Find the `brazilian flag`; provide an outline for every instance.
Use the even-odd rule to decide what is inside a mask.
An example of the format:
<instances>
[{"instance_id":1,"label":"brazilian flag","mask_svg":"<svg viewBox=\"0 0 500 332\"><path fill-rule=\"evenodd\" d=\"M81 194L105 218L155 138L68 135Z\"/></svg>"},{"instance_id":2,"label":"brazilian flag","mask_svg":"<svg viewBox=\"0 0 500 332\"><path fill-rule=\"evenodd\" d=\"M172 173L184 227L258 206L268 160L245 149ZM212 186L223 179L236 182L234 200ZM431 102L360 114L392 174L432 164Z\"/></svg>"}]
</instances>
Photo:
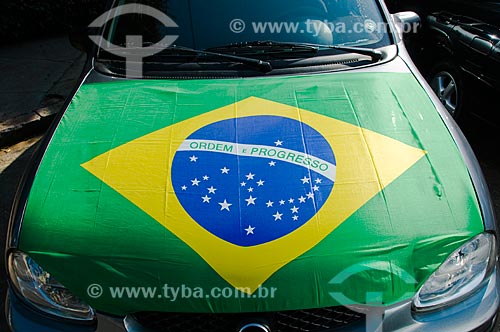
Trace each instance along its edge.
<instances>
[{"instance_id":1,"label":"brazilian flag","mask_svg":"<svg viewBox=\"0 0 500 332\"><path fill-rule=\"evenodd\" d=\"M410 298L435 269L461 244L484 230L481 214L466 166L452 138L422 87L410 73L344 73L307 76L217 80L180 80L124 81L83 85L62 118L43 159L30 194L21 232L20 247L59 281L99 311L120 315L141 311L208 312L248 312L301 309L339 305L337 294L356 303L365 303L368 292L381 292L386 306ZM153 293L117 298L109 288L150 287ZM174 300L162 291L166 286L186 290ZM105 291L98 298L87 293L89 285L100 284ZM354 267L358 273L336 280Z\"/></svg>"}]
</instances>

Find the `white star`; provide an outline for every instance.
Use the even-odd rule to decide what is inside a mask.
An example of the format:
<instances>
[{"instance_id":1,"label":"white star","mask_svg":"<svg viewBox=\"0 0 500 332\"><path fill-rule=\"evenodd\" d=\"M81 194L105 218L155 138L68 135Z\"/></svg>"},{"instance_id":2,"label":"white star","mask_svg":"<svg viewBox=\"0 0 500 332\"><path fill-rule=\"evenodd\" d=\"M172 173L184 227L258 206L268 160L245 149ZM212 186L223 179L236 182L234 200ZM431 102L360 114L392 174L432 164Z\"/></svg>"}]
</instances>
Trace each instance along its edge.
<instances>
[{"instance_id":1,"label":"white star","mask_svg":"<svg viewBox=\"0 0 500 332\"><path fill-rule=\"evenodd\" d=\"M274 202L273 202L269 200L266 204L268 208L271 207L273 207Z\"/></svg>"},{"instance_id":2,"label":"white star","mask_svg":"<svg viewBox=\"0 0 500 332\"><path fill-rule=\"evenodd\" d=\"M229 174L230 169L226 168L228 167L223 167L225 168L221 169L222 174Z\"/></svg>"},{"instance_id":3,"label":"white star","mask_svg":"<svg viewBox=\"0 0 500 332\"><path fill-rule=\"evenodd\" d=\"M192 186L198 186L200 182L196 177L194 180L191 180L192 184Z\"/></svg>"},{"instance_id":4,"label":"white star","mask_svg":"<svg viewBox=\"0 0 500 332\"><path fill-rule=\"evenodd\" d=\"M321 184L322 183L322 179L319 179L319 178L315 180L316 185L317 184Z\"/></svg>"},{"instance_id":5,"label":"white star","mask_svg":"<svg viewBox=\"0 0 500 332\"><path fill-rule=\"evenodd\" d=\"M250 187L249 189L248 187L248 192L250 192L250 193L254 191L254 188Z\"/></svg>"},{"instance_id":6,"label":"white star","mask_svg":"<svg viewBox=\"0 0 500 332\"><path fill-rule=\"evenodd\" d=\"M186 187L185 185L181 187L182 191L186 191L187 189L187 185Z\"/></svg>"},{"instance_id":7,"label":"white star","mask_svg":"<svg viewBox=\"0 0 500 332\"><path fill-rule=\"evenodd\" d=\"M280 205L284 205L285 203L285 201L284 200L280 200L279 203Z\"/></svg>"},{"instance_id":8,"label":"white star","mask_svg":"<svg viewBox=\"0 0 500 332\"><path fill-rule=\"evenodd\" d=\"M283 220L282 219L283 214L279 213L279 211L274 215L273 216L275 219L275 221L279 220Z\"/></svg>"},{"instance_id":9,"label":"white star","mask_svg":"<svg viewBox=\"0 0 500 332\"><path fill-rule=\"evenodd\" d=\"M203 198L202 196L203 202L204 203L210 203L211 197L208 197L206 194Z\"/></svg>"},{"instance_id":10,"label":"white star","mask_svg":"<svg viewBox=\"0 0 500 332\"><path fill-rule=\"evenodd\" d=\"M273 143L277 146L282 146L283 142L284 141L277 140L277 141Z\"/></svg>"},{"instance_id":11,"label":"white star","mask_svg":"<svg viewBox=\"0 0 500 332\"><path fill-rule=\"evenodd\" d=\"M210 180L209 179L209 177L210 176L207 175L203 176L203 180L206 181Z\"/></svg>"},{"instance_id":12,"label":"white star","mask_svg":"<svg viewBox=\"0 0 500 332\"><path fill-rule=\"evenodd\" d=\"M258 186L263 186L265 182L266 181L260 180L257 182Z\"/></svg>"},{"instance_id":13,"label":"white star","mask_svg":"<svg viewBox=\"0 0 500 332\"><path fill-rule=\"evenodd\" d=\"M291 212L294 213L298 213L299 208L298 208L295 206L289 210L293 211Z\"/></svg>"},{"instance_id":14,"label":"white star","mask_svg":"<svg viewBox=\"0 0 500 332\"><path fill-rule=\"evenodd\" d=\"M255 200L258 198L254 198L250 195L251 196L247 199L244 200L247 202L247 206L251 205L255 205Z\"/></svg>"},{"instance_id":15,"label":"white star","mask_svg":"<svg viewBox=\"0 0 500 332\"><path fill-rule=\"evenodd\" d=\"M313 188L314 191L319 191L319 188L316 184Z\"/></svg>"},{"instance_id":16,"label":"white star","mask_svg":"<svg viewBox=\"0 0 500 332\"><path fill-rule=\"evenodd\" d=\"M244 187L246 186L246 182L241 182L241 186Z\"/></svg>"},{"instance_id":17,"label":"white star","mask_svg":"<svg viewBox=\"0 0 500 332\"><path fill-rule=\"evenodd\" d=\"M207 189L210 195L211 194L215 194L215 193L217 189L212 186L209 188L207 188Z\"/></svg>"},{"instance_id":18,"label":"white star","mask_svg":"<svg viewBox=\"0 0 500 332\"><path fill-rule=\"evenodd\" d=\"M274 161L270 161L272 162L269 162L270 167L272 167L276 166L276 162Z\"/></svg>"},{"instance_id":19,"label":"white star","mask_svg":"<svg viewBox=\"0 0 500 332\"><path fill-rule=\"evenodd\" d=\"M292 198L291 198L287 201L291 204L293 204L294 203L294 199Z\"/></svg>"},{"instance_id":20,"label":"white star","mask_svg":"<svg viewBox=\"0 0 500 332\"><path fill-rule=\"evenodd\" d=\"M247 180L253 180L255 175L256 174L248 173L250 174L246 175Z\"/></svg>"},{"instance_id":21,"label":"white star","mask_svg":"<svg viewBox=\"0 0 500 332\"><path fill-rule=\"evenodd\" d=\"M198 158L199 157L197 157L193 155L193 156L190 157L190 162L197 162Z\"/></svg>"},{"instance_id":22,"label":"white star","mask_svg":"<svg viewBox=\"0 0 500 332\"><path fill-rule=\"evenodd\" d=\"M311 192L307 194L307 198L310 199L314 199L314 194Z\"/></svg>"},{"instance_id":23,"label":"white star","mask_svg":"<svg viewBox=\"0 0 500 332\"><path fill-rule=\"evenodd\" d=\"M225 198L224 202L220 203L218 203L221 207L220 211L225 210L230 211L229 207L233 205L229 203L228 203L226 199Z\"/></svg>"},{"instance_id":24,"label":"white star","mask_svg":"<svg viewBox=\"0 0 500 332\"><path fill-rule=\"evenodd\" d=\"M244 230L248 233L246 235L254 234L255 227L253 227L249 225L247 229Z\"/></svg>"},{"instance_id":25,"label":"white star","mask_svg":"<svg viewBox=\"0 0 500 332\"><path fill-rule=\"evenodd\" d=\"M295 215L292 217L294 221L297 221L299 218L299 216Z\"/></svg>"},{"instance_id":26,"label":"white star","mask_svg":"<svg viewBox=\"0 0 500 332\"><path fill-rule=\"evenodd\" d=\"M308 178L304 176L303 180L302 178L301 180L303 184L311 183L310 182L310 178Z\"/></svg>"},{"instance_id":27,"label":"white star","mask_svg":"<svg viewBox=\"0 0 500 332\"><path fill-rule=\"evenodd\" d=\"M306 202L306 198L302 196L298 198L298 199L300 203L305 203Z\"/></svg>"}]
</instances>

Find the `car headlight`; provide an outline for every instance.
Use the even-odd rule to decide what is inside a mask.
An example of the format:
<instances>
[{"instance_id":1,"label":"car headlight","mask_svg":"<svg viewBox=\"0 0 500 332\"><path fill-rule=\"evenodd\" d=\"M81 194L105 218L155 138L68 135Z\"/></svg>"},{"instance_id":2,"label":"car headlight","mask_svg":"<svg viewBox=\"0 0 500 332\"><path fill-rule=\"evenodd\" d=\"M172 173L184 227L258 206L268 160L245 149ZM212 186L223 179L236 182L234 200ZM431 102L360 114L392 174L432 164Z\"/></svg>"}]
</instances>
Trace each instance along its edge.
<instances>
[{"instance_id":1,"label":"car headlight","mask_svg":"<svg viewBox=\"0 0 500 332\"><path fill-rule=\"evenodd\" d=\"M92 321L94 318L94 313L92 308L73 295L62 285L53 278L49 273L45 271L27 255L19 251L10 254L8 261L8 268L11 281L16 290L29 302L37 308L47 313L68 319L84 321Z\"/></svg>"},{"instance_id":2,"label":"car headlight","mask_svg":"<svg viewBox=\"0 0 500 332\"><path fill-rule=\"evenodd\" d=\"M466 243L454 252L429 278L422 286L414 299L413 306L418 311L426 311L435 309L458 302L478 289L482 286L484 281L490 276L496 263L496 244L495 235L488 233L482 233Z\"/></svg>"}]
</instances>

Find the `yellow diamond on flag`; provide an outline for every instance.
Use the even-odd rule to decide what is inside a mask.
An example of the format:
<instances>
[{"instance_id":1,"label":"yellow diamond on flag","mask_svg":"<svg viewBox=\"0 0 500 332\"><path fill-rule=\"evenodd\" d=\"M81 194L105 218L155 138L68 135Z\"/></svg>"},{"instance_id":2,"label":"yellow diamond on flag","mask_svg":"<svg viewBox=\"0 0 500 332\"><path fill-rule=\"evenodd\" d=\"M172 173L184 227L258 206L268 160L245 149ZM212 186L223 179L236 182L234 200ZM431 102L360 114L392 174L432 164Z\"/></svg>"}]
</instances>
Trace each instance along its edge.
<instances>
[{"instance_id":1,"label":"yellow diamond on flag","mask_svg":"<svg viewBox=\"0 0 500 332\"><path fill-rule=\"evenodd\" d=\"M84 168L138 207L192 248L224 279L235 288L245 289L252 293L278 270L315 246L359 209L424 156L426 152L385 136L357 126L292 106L252 97L164 128L113 149L83 164Z\"/></svg>"}]
</instances>

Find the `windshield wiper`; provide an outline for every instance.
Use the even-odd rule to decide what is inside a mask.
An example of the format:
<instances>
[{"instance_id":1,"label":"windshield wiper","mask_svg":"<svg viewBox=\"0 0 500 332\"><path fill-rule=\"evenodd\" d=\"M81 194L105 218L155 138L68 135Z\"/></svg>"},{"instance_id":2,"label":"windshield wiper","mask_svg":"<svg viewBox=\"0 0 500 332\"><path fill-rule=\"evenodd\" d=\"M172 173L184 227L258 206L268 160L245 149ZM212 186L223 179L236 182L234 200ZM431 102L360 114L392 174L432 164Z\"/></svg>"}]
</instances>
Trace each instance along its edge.
<instances>
[{"instance_id":1,"label":"windshield wiper","mask_svg":"<svg viewBox=\"0 0 500 332\"><path fill-rule=\"evenodd\" d=\"M247 51L254 53L266 53L275 51L284 52L316 52L320 49L319 45L313 45L303 43L281 42L269 40L265 41L256 41L233 43L228 45L213 47L206 50L209 51L223 51L233 51L233 52L242 50Z\"/></svg>"},{"instance_id":2,"label":"windshield wiper","mask_svg":"<svg viewBox=\"0 0 500 332\"><path fill-rule=\"evenodd\" d=\"M382 59L383 55L380 51L374 49L358 47L347 46L333 45L324 45L326 46L321 46L328 49L332 49L353 53L370 56L371 57L373 62L377 62Z\"/></svg>"},{"instance_id":3,"label":"windshield wiper","mask_svg":"<svg viewBox=\"0 0 500 332\"><path fill-rule=\"evenodd\" d=\"M190 48L179 46L174 45L170 46L160 53L155 56L159 56L164 55L167 53L176 53L174 52L209 56L228 60L246 65L254 68L262 72L266 73L272 71L272 66L270 62L252 58L235 55L227 54L205 50L198 50Z\"/></svg>"},{"instance_id":4,"label":"windshield wiper","mask_svg":"<svg viewBox=\"0 0 500 332\"><path fill-rule=\"evenodd\" d=\"M370 56L373 62L376 62L382 59L382 54L380 51L368 48L334 45L329 45L306 43L283 42L269 40L265 41L258 41L235 43L227 45L210 48L209 51L217 51L221 52L226 51L232 51L236 53L237 50L252 51L258 53L264 53L267 51L280 51L287 52L304 51L317 52L322 49L332 49L352 53Z\"/></svg>"}]
</instances>

